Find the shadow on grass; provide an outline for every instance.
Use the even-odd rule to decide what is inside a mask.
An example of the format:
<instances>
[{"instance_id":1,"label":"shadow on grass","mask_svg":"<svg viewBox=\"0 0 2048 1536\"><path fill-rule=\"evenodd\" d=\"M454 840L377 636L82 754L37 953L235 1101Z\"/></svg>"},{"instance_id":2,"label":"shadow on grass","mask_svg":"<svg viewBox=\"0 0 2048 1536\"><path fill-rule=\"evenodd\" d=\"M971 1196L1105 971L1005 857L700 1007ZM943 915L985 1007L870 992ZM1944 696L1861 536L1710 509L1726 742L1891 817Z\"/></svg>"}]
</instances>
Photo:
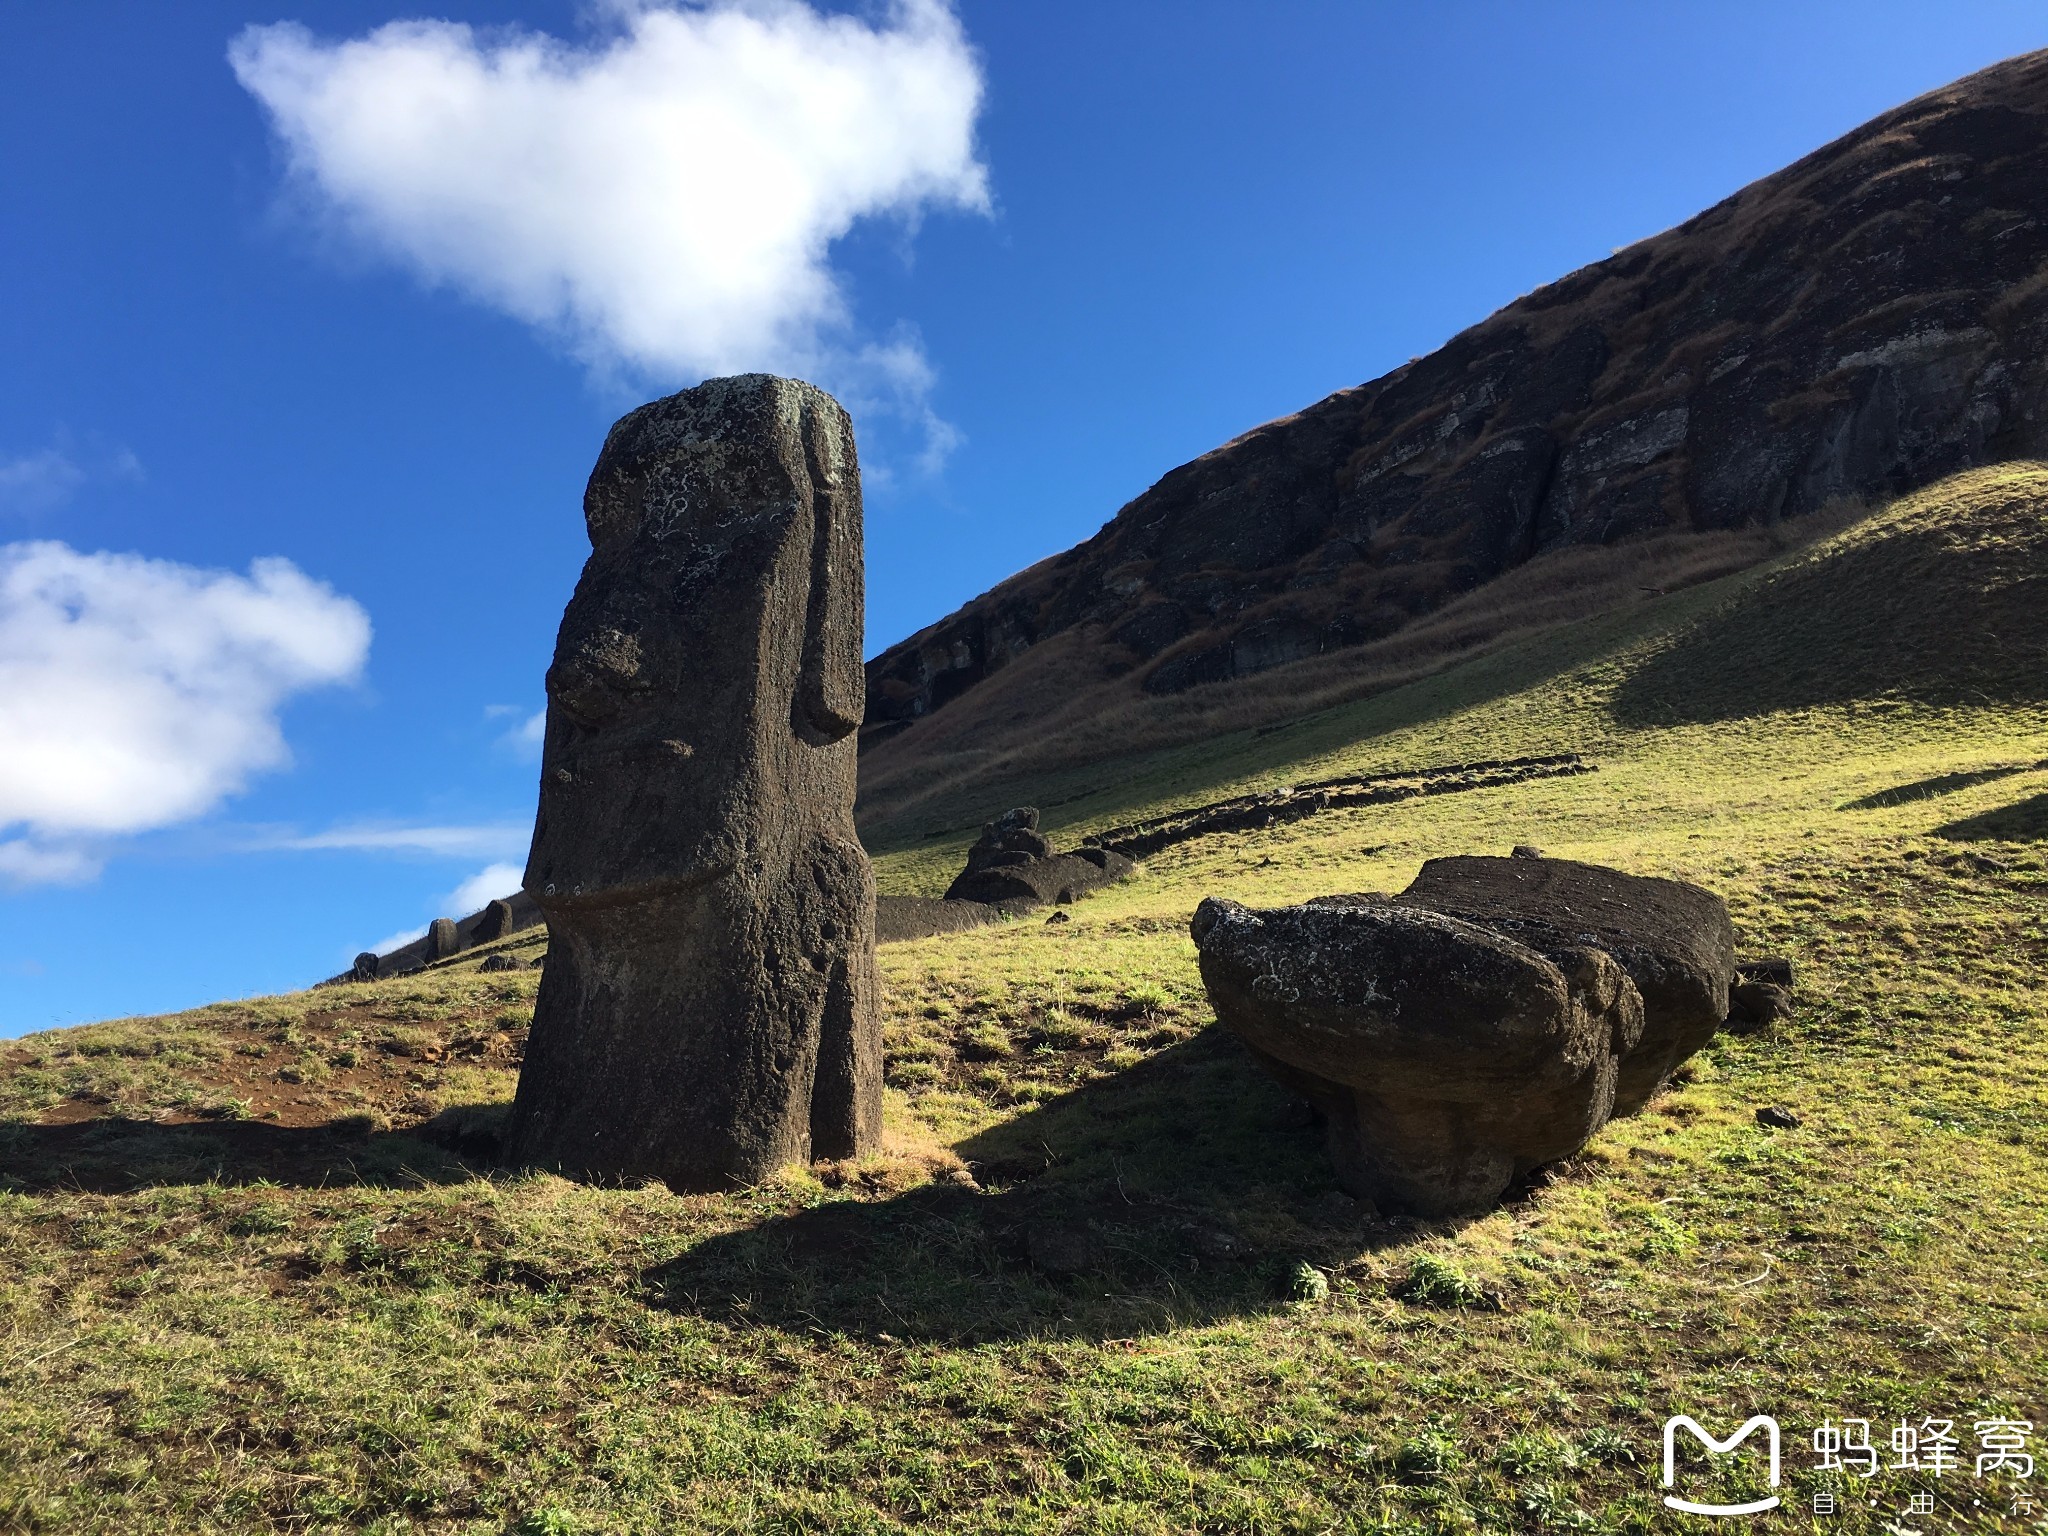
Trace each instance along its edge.
<instances>
[{"instance_id":1,"label":"shadow on grass","mask_svg":"<svg viewBox=\"0 0 2048 1536\"><path fill-rule=\"evenodd\" d=\"M2034 567L2041 547L2035 491L2024 488L1981 498L1966 521L1971 537L1959 537L1949 522L1921 520L1889 525L1862 541L1786 567L1737 589L1727 602L1699 617L1621 683L1612 705L1617 720L1629 725L1711 723L1892 695L1936 706L2042 702L2048 683L2036 661L2048 636L2044 581ZM2011 537L1993 537L2011 523Z\"/></svg>"},{"instance_id":2,"label":"shadow on grass","mask_svg":"<svg viewBox=\"0 0 2048 1536\"><path fill-rule=\"evenodd\" d=\"M2045 765L2036 763L2006 765L1982 770L1954 772L1912 782L1874 793L1843 804L1838 809L1845 811L1883 809L1939 797L1981 784L2032 771Z\"/></svg>"},{"instance_id":3,"label":"shadow on grass","mask_svg":"<svg viewBox=\"0 0 2048 1536\"><path fill-rule=\"evenodd\" d=\"M1374 1247L1412 1241L1421 1227L1383 1222L1338 1192L1322 1152L1322 1134L1226 1033L1213 1028L1126 1071L1083 1086L971 1139L960 1147L981 1186L928 1185L889 1199L834 1201L705 1242L641 1275L650 1300L678 1311L830 1335L971 1342L1029 1337L1125 1337L1283 1307L1302 1262L1328 1271Z\"/></svg>"},{"instance_id":4,"label":"shadow on grass","mask_svg":"<svg viewBox=\"0 0 2048 1536\"><path fill-rule=\"evenodd\" d=\"M1953 841L2048 841L2048 793L2043 793L1970 817L1952 821L1935 829L1932 835Z\"/></svg>"},{"instance_id":5,"label":"shadow on grass","mask_svg":"<svg viewBox=\"0 0 2048 1536\"><path fill-rule=\"evenodd\" d=\"M170 1124L112 1116L54 1125L0 1124L0 1189L31 1193L63 1190L118 1194L156 1186L213 1183L236 1185L264 1183L295 1187L403 1187L459 1183L478 1177L490 1140L480 1128L504 1106L478 1105L453 1107L426 1124L399 1131L375 1131L358 1118L309 1127L286 1127L251 1121Z\"/></svg>"}]
</instances>

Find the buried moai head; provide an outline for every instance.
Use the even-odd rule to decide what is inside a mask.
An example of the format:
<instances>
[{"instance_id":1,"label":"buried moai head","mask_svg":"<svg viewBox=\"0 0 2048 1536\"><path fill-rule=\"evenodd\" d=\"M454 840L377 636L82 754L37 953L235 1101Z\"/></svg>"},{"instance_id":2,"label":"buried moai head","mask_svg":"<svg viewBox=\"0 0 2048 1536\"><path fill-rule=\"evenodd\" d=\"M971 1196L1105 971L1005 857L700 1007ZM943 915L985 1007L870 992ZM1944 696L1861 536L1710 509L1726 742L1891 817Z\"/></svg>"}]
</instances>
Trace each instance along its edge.
<instances>
[{"instance_id":1,"label":"buried moai head","mask_svg":"<svg viewBox=\"0 0 2048 1536\"><path fill-rule=\"evenodd\" d=\"M658 894L719 876L746 855L745 841L779 800L803 798L854 771L851 743L864 706L859 478L850 421L827 394L801 381L749 375L716 380L633 411L613 427L585 491L584 512L593 552L564 617L550 673L540 806L525 886L549 910Z\"/></svg>"}]
</instances>

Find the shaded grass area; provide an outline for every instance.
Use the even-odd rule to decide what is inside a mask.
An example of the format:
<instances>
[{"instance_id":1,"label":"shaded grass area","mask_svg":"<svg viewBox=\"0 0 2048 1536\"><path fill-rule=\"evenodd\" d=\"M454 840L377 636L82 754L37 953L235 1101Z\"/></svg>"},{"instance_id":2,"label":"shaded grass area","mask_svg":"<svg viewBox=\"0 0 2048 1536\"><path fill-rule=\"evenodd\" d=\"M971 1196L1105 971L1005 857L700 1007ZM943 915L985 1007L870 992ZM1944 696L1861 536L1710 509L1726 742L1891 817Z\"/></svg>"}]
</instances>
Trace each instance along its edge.
<instances>
[{"instance_id":1,"label":"shaded grass area","mask_svg":"<svg viewBox=\"0 0 2048 1536\"><path fill-rule=\"evenodd\" d=\"M1877 1530L1921 1490L1940 1501L1926 1531L2027 1531L2001 1481L1893 1472L1843 1485L1803 1447L1822 1419L1939 1417L2048 1419L2048 833L2045 711L2030 704L1868 697L1738 718L1629 723L1612 701L1720 592L1687 593L1277 734L1176 757L1066 815L1069 834L1230 788L1561 749L1588 753L1599 773L1377 805L1185 842L1069 908L1070 923L1009 922L884 949L889 1145L866 1162L792 1168L770 1186L720 1197L583 1186L491 1167L492 1117L510 1095L533 977L470 969L30 1037L0 1060L0 1530L1407 1532L1702 1531L1726 1524L1670 1514L1657 1502L1661 1422L1683 1411L1724 1432L1756 1410L1785 1422L1788 1510L1826 1490L1884 1502L1821 1529ZM1205 893L1258 903L1404 885L1425 857L1514 844L1704 882L1728 897L1744 954L1787 953L1799 970L1799 1015L1769 1035L1717 1039L1667 1092L1505 1208L1464 1223L1388 1222L1335 1190L1310 1122L1211 1022L1184 923ZM946 860L919 845L880 858L885 885L913 889ZM1763 1106L1790 1110L1796 1128L1760 1126Z\"/></svg>"}]
</instances>

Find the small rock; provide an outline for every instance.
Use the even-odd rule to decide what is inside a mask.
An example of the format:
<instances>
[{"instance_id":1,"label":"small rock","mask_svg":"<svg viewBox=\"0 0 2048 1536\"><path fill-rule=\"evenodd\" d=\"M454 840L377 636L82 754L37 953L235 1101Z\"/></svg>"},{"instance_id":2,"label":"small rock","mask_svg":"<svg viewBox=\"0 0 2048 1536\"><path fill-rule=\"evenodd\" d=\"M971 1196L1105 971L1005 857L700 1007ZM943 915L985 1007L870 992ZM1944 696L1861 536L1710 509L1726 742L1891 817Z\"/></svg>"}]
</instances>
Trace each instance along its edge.
<instances>
[{"instance_id":1,"label":"small rock","mask_svg":"<svg viewBox=\"0 0 2048 1536\"><path fill-rule=\"evenodd\" d=\"M1539 859L1546 856L1541 848L1533 845L1525 844L1516 844L1511 851L1511 856L1516 858Z\"/></svg>"},{"instance_id":2,"label":"small rock","mask_svg":"<svg viewBox=\"0 0 2048 1536\"><path fill-rule=\"evenodd\" d=\"M366 951L358 954L346 979L359 982L374 980L379 976L380 964L379 958L375 953Z\"/></svg>"},{"instance_id":3,"label":"small rock","mask_svg":"<svg viewBox=\"0 0 2048 1536\"><path fill-rule=\"evenodd\" d=\"M1778 1106L1768 1106L1756 1110L1755 1119L1760 1126L1777 1129L1796 1129L1802 1124L1801 1120L1793 1112Z\"/></svg>"},{"instance_id":4,"label":"small rock","mask_svg":"<svg viewBox=\"0 0 2048 1536\"><path fill-rule=\"evenodd\" d=\"M485 972L507 972L525 968L518 959L508 954L501 953L488 956L478 969Z\"/></svg>"},{"instance_id":5,"label":"small rock","mask_svg":"<svg viewBox=\"0 0 2048 1536\"><path fill-rule=\"evenodd\" d=\"M1063 910L1053 912L1046 920L1047 926L1067 923L1071 921L1071 915Z\"/></svg>"},{"instance_id":6,"label":"small rock","mask_svg":"<svg viewBox=\"0 0 2048 1536\"><path fill-rule=\"evenodd\" d=\"M1741 980L1731 986L1729 994L1729 1012L1725 1028L1731 1033L1739 1035L1754 1034L1781 1020L1789 1019L1793 1015L1792 994L1788 988L1770 982Z\"/></svg>"}]
</instances>

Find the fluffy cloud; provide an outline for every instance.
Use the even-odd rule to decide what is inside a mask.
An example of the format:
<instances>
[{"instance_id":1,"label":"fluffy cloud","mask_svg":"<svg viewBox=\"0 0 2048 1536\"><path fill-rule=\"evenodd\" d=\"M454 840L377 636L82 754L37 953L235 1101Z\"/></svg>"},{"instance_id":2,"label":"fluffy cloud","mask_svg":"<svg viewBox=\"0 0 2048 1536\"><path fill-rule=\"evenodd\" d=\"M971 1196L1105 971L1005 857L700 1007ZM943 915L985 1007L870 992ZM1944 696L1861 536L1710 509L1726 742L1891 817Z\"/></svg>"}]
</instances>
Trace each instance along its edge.
<instances>
[{"instance_id":1,"label":"fluffy cloud","mask_svg":"<svg viewBox=\"0 0 2048 1536\"><path fill-rule=\"evenodd\" d=\"M65 504L90 480L141 480L143 471L134 454L125 448L94 446L83 452L62 436L56 444L33 452L0 456L0 512L32 515L50 511Z\"/></svg>"},{"instance_id":2,"label":"fluffy cloud","mask_svg":"<svg viewBox=\"0 0 2048 1536\"><path fill-rule=\"evenodd\" d=\"M479 910L492 900L507 897L522 886L524 871L523 864L505 863L492 864L461 884L442 901L443 915L461 918Z\"/></svg>"},{"instance_id":3,"label":"fluffy cloud","mask_svg":"<svg viewBox=\"0 0 2048 1536\"><path fill-rule=\"evenodd\" d=\"M251 776L289 761L277 713L293 693L355 678L367 656L371 626L361 607L281 559L257 560L246 577L127 555L80 553L59 542L39 541L0 546L0 833L18 834L0 845L0 878L19 884L90 878L98 866L92 847L105 837L162 827L200 815L245 785Z\"/></svg>"},{"instance_id":4,"label":"fluffy cloud","mask_svg":"<svg viewBox=\"0 0 2048 1536\"><path fill-rule=\"evenodd\" d=\"M956 19L942 0L896 0L883 21L824 15L795 0L612 4L615 32L582 46L521 30L483 34L449 21L399 20L350 41L322 41L294 23L249 27L234 40L229 59L241 83L267 107L299 188L358 237L419 273L563 337L586 360L672 382L753 368L802 373L853 391L893 395L896 407L918 416L930 374L920 348L903 334L884 344L853 341L846 298L829 264L830 245L864 216L916 217L927 207L987 208L986 173L972 142L983 77Z\"/></svg>"}]
</instances>

